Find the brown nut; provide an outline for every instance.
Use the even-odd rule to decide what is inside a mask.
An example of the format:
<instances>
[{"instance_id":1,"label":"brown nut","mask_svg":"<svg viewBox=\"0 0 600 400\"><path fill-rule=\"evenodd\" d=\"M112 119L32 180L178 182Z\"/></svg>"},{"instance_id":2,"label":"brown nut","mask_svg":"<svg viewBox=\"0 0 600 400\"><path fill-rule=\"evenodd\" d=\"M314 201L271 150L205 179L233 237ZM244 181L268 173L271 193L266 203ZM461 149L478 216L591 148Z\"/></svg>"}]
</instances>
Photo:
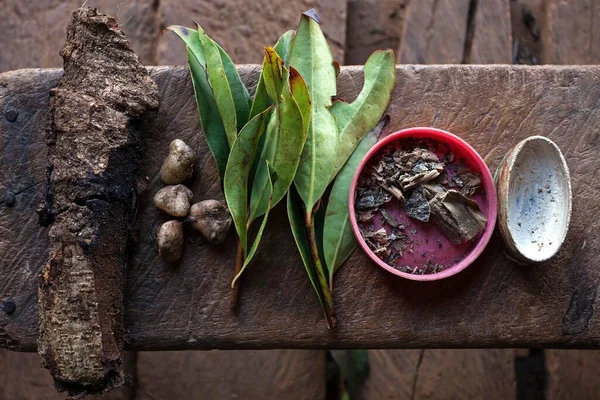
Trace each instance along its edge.
<instances>
[{"instance_id":1,"label":"brown nut","mask_svg":"<svg viewBox=\"0 0 600 400\"><path fill-rule=\"evenodd\" d=\"M196 160L196 156L192 148L183 141L179 139L174 139L169 146L169 154L164 161L160 170L160 176L163 182L167 184L177 184L181 183L191 176L193 172L193 165Z\"/></svg>"},{"instance_id":2,"label":"brown nut","mask_svg":"<svg viewBox=\"0 0 600 400\"><path fill-rule=\"evenodd\" d=\"M174 263L180 260L183 252L184 236L182 222L175 220L164 222L159 228L157 234L157 240L159 255L165 261L169 263Z\"/></svg>"},{"instance_id":3,"label":"brown nut","mask_svg":"<svg viewBox=\"0 0 600 400\"><path fill-rule=\"evenodd\" d=\"M187 216L190 210L190 205L193 198L193 192L183 185L179 184L180 185L172 185L164 187L157 192L154 197L154 202L155 206L170 215L176 217L183 217Z\"/></svg>"},{"instance_id":4,"label":"brown nut","mask_svg":"<svg viewBox=\"0 0 600 400\"><path fill-rule=\"evenodd\" d=\"M210 243L220 243L224 241L229 231L232 221L230 213L227 207L219 201L215 200L206 200L193 204L190 211L190 218L193 228L200 232Z\"/></svg>"}]
</instances>

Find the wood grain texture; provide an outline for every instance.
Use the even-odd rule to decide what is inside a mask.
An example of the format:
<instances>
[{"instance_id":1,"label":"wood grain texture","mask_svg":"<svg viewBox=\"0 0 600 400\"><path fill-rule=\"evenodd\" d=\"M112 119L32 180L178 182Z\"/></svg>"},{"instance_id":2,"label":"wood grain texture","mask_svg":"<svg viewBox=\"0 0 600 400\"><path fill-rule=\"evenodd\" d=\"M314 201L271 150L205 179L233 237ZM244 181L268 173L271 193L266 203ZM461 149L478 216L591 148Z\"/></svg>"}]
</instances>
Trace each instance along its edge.
<instances>
[{"instance_id":1,"label":"wood grain texture","mask_svg":"<svg viewBox=\"0 0 600 400\"><path fill-rule=\"evenodd\" d=\"M59 52L65 41L67 24L73 11L83 4L83 0L46 0L36 1L2 0L0 4L0 31L5 32L2 43L3 48L0 54L0 72L21 68L46 68L63 66ZM160 29L157 11L158 0L87 0L86 7L99 7L100 11L115 16L121 27L128 37L131 45L143 64L154 66L157 62L157 45Z\"/></svg>"},{"instance_id":2,"label":"wood grain texture","mask_svg":"<svg viewBox=\"0 0 600 400\"><path fill-rule=\"evenodd\" d=\"M36 354L12 352L4 349L0 349L0 391L0 400L30 400L34 399L47 400L65 400L65 394L58 393L55 388L50 372L40 367L40 357ZM87 399L118 400L127 400L133 398L132 386L125 386L104 395L88 396ZM124 358L126 374L134 374L135 360L131 353L125 353Z\"/></svg>"},{"instance_id":3,"label":"wood grain texture","mask_svg":"<svg viewBox=\"0 0 600 400\"><path fill-rule=\"evenodd\" d=\"M542 42L541 37L541 33L545 28L544 0L519 0L510 2L513 45L512 52L513 64L522 64L535 65L541 63Z\"/></svg>"},{"instance_id":4,"label":"wood grain texture","mask_svg":"<svg viewBox=\"0 0 600 400\"><path fill-rule=\"evenodd\" d=\"M374 50L387 48L398 49L403 32L410 0L348 0L345 64L350 65L363 65Z\"/></svg>"},{"instance_id":5,"label":"wood grain texture","mask_svg":"<svg viewBox=\"0 0 600 400\"><path fill-rule=\"evenodd\" d=\"M547 64L600 64L600 2L593 0L566 1L562 0L544 0L545 18L545 24L542 33L542 61Z\"/></svg>"},{"instance_id":6,"label":"wood grain texture","mask_svg":"<svg viewBox=\"0 0 600 400\"><path fill-rule=\"evenodd\" d=\"M277 0L257 0L249 2L244 0L161 0L161 25L165 27L173 24L189 26L194 26L193 21L200 23L208 35L223 46L235 63L262 63L264 55L264 46L273 46L279 37L288 30L296 29L303 11L315 8L321 18L321 26L329 42L335 60L343 63L346 34L346 1L310 0L301 0L283 3ZM180 65L188 64L183 45L173 33L163 35L159 44L159 64Z\"/></svg>"},{"instance_id":7,"label":"wood grain texture","mask_svg":"<svg viewBox=\"0 0 600 400\"><path fill-rule=\"evenodd\" d=\"M516 399L516 387L513 350L432 350L422 349L420 350L371 350L369 356L371 373L360 394L365 399L475 399L487 397L493 399Z\"/></svg>"},{"instance_id":8,"label":"wood grain texture","mask_svg":"<svg viewBox=\"0 0 600 400\"><path fill-rule=\"evenodd\" d=\"M600 121L600 87L594 84L600 77L600 67L430 66L398 66L396 86L388 112L392 118L391 130L415 126L432 126L448 130L468 140L494 170L507 150L528 135L544 134L561 146L570 167L573 184L573 217L565 245L554 259L542 265L524 268L516 266L503 255L500 239L496 236L477 261L461 274L440 282L415 283L396 278L374 266L357 250L337 276L335 297L339 321L336 331L327 330L292 240L283 208L276 208L254 262L244 278L239 316L232 315L227 306L235 252L235 239L232 234L224 244L217 246L202 244L191 234L180 267L173 269L160 263L151 238L152 225L165 218L151 205L152 196L160 186L157 174L170 141L178 136L198 150L200 158L191 187L198 199L221 196L216 171L201 134L187 68L151 68L152 75L160 87L162 107L157 114L141 121L145 142L140 201L134 251L129 264L126 294L126 322L129 350L234 348L413 347L509 347L514 346L599 347L600 329L593 318L600 272L595 267L600 247L597 221L589 217L600 211L596 199L600 193L600 184L592 177L600 165L595 152L600 141L594 128ZM21 193L13 209L0 205L1 253L9 255L0 261L0 272L8 278L0 281L0 296L12 296L18 308L12 316L0 314L0 346L28 350L35 350L35 281L46 250L44 242L32 242L30 237L45 233L33 224L13 232L32 216L37 188ZM23 105L30 117L47 109L46 92L57 83L60 70L29 70L0 75L1 90L0 111L8 104ZM43 141L43 124L23 118L14 123L1 122L0 154L20 154L18 145L33 149ZM11 168L3 168L3 190L14 182L35 182L36 165L45 164L43 153L33 151ZM362 80L360 67L344 68L339 78L339 93L348 100L356 96ZM257 66L245 66L240 69L246 82L255 82L259 71ZM11 166L9 156L1 161ZM28 265L21 258L31 257Z\"/></svg>"},{"instance_id":9,"label":"wood grain texture","mask_svg":"<svg viewBox=\"0 0 600 400\"><path fill-rule=\"evenodd\" d=\"M463 62L470 0L456 0L452 1L436 0L421 0L410 3L399 50L399 62L406 64L459 64Z\"/></svg>"},{"instance_id":10,"label":"wood grain texture","mask_svg":"<svg viewBox=\"0 0 600 400\"><path fill-rule=\"evenodd\" d=\"M548 376L548 385L546 391L546 399L551 400L586 399L596 399L600 398L600 381L597 373L600 362L600 351L562 350L546 350L546 357Z\"/></svg>"},{"instance_id":11,"label":"wood grain texture","mask_svg":"<svg viewBox=\"0 0 600 400\"><path fill-rule=\"evenodd\" d=\"M471 64L512 64L512 35L510 5L510 0L478 0L474 18L473 34L469 56L465 61Z\"/></svg>"},{"instance_id":12,"label":"wood grain texture","mask_svg":"<svg viewBox=\"0 0 600 400\"><path fill-rule=\"evenodd\" d=\"M324 400L326 391L325 364L325 351L284 350L270 351L234 351L186 352L138 352L137 393L136 400L165 399L198 399L257 399Z\"/></svg>"}]
</instances>

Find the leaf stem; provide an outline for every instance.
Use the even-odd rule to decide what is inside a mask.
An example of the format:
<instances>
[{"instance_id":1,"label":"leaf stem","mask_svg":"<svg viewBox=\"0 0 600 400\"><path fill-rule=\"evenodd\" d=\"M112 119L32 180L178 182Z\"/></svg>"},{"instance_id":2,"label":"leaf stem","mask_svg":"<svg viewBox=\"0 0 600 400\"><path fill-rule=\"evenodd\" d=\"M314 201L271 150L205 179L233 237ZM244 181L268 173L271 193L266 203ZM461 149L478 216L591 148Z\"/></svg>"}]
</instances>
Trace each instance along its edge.
<instances>
[{"instance_id":1,"label":"leaf stem","mask_svg":"<svg viewBox=\"0 0 600 400\"><path fill-rule=\"evenodd\" d=\"M241 269L244 262L244 252L242 244L238 238L238 243L236 261L235 268L234 277L237 276ZM236 283L232 288L232 290L230 302L230 306L233 311L236 311L238 306L239 293L240 287L240 283Z\"/></svg>"},{"instance_id":2,"label":"leaf stem","mask_svg":"<svg viewBox=\"0 0 600 400\"><path fill-rule=\"evenodd\" d=\"M325 313L326 322L329 329L334 329L336 321L332 292L329 289L328 279L325 274L321 261L317 244L314 220L314 215L318 209L318 204L312 212L307 212L305 216L306 220L305 219L308 236L308 243L322 293L326 308Z\"/></svg>"}]
</instances>

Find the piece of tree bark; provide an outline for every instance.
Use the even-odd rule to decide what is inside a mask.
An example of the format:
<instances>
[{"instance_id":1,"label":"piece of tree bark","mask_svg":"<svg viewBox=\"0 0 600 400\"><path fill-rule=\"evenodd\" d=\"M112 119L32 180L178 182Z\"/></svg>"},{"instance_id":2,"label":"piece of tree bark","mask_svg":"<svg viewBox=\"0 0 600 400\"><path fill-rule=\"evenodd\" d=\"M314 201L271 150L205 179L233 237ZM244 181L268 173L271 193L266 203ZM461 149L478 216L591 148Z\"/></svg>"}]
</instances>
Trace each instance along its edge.
<instances>
[{"instance_id":1,"label":"piece of tree bark","mask_svg":"<svg viewBox=\"0 0 600 400\"><path fill-rule=\"evenodd\" d=\"M68 391L70 395L105 392L124 383L121 357L124 344L123 299L128 234L135 204L135 172L140 158L140 138L132 122L147 111L158 107L158 89L130 47L114 18L89 8L83 8L74 12L67 30L67 40L61 52L65 71L57 89L51 90L50 113L50 135L48 141L48 165L45 200L40 210L40 223L49 226L49 258L42 270L39 291L39 334L38 349L44 366L51 371L58 389Z\"/></svg>"}]
</instances>

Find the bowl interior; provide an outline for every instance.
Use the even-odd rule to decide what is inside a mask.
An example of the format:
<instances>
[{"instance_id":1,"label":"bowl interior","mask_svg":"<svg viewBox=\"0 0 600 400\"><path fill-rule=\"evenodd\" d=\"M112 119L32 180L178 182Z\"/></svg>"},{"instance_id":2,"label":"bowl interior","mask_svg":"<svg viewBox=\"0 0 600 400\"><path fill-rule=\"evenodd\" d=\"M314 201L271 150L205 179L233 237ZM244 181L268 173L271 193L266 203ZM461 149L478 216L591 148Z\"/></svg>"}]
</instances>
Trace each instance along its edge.
<instances>
[{"instance_id":1,"label":"bowl interior","mask_svg":"<svg viewBox=\"0 0 600 400\"><path fill-rule=\"evenodd\" d=\"M379 142L369 151L359 166L352 184L349 202L350 206L350 218L355 236L363 250L379 265L393 274L414 280L435 280L456 274L470 264L481 252L489 240L495 224L496 214L495 188L491 174L485 163L472 147L457 137L447 132L431 128L412 128L389 135ZM431 220L426 223L408 217L403 207L394 199L380 207L372 221L365 222L360 220L360 210L357 217L355 206L356 188L360 186L362 174L368 174L381 155L392 148L396 149L411 150L417 147L425 148L435 152L441 160L450 153L454 156L454 161L446 163L445 171L448 179L452 178L458 166L466 166L473 172L481 174L482 191L474 195L473 199L479 204L481 211L488 221L485 230L471 241L457 245L453 243L441 233L436 223ZM404 227L401 233L408 236L409 245L403 250L400 258L381 260L366 243L362 232L372 232L386 227L387 235L396 233L379 213L385 212ZM416 268L425 269L430 273L416 274L411 272Z\"/></svg>"},{"instance_id":2,"label":"bowl interior","mask_svg":"<svg viewBox=\"0 0 600 400\"><path fill-rule=\"evenodd\" d=\"M507 201L507 225L515 246L521 254L530 260L537 262L543 261L553 256L558 250L565 238L569 223L571 204L571 194L569 173L564 160L560 151L554 143L545 138L535 137L526 141L517 149L513 159L509 174Z\"/></svg>"}]
</instances>

